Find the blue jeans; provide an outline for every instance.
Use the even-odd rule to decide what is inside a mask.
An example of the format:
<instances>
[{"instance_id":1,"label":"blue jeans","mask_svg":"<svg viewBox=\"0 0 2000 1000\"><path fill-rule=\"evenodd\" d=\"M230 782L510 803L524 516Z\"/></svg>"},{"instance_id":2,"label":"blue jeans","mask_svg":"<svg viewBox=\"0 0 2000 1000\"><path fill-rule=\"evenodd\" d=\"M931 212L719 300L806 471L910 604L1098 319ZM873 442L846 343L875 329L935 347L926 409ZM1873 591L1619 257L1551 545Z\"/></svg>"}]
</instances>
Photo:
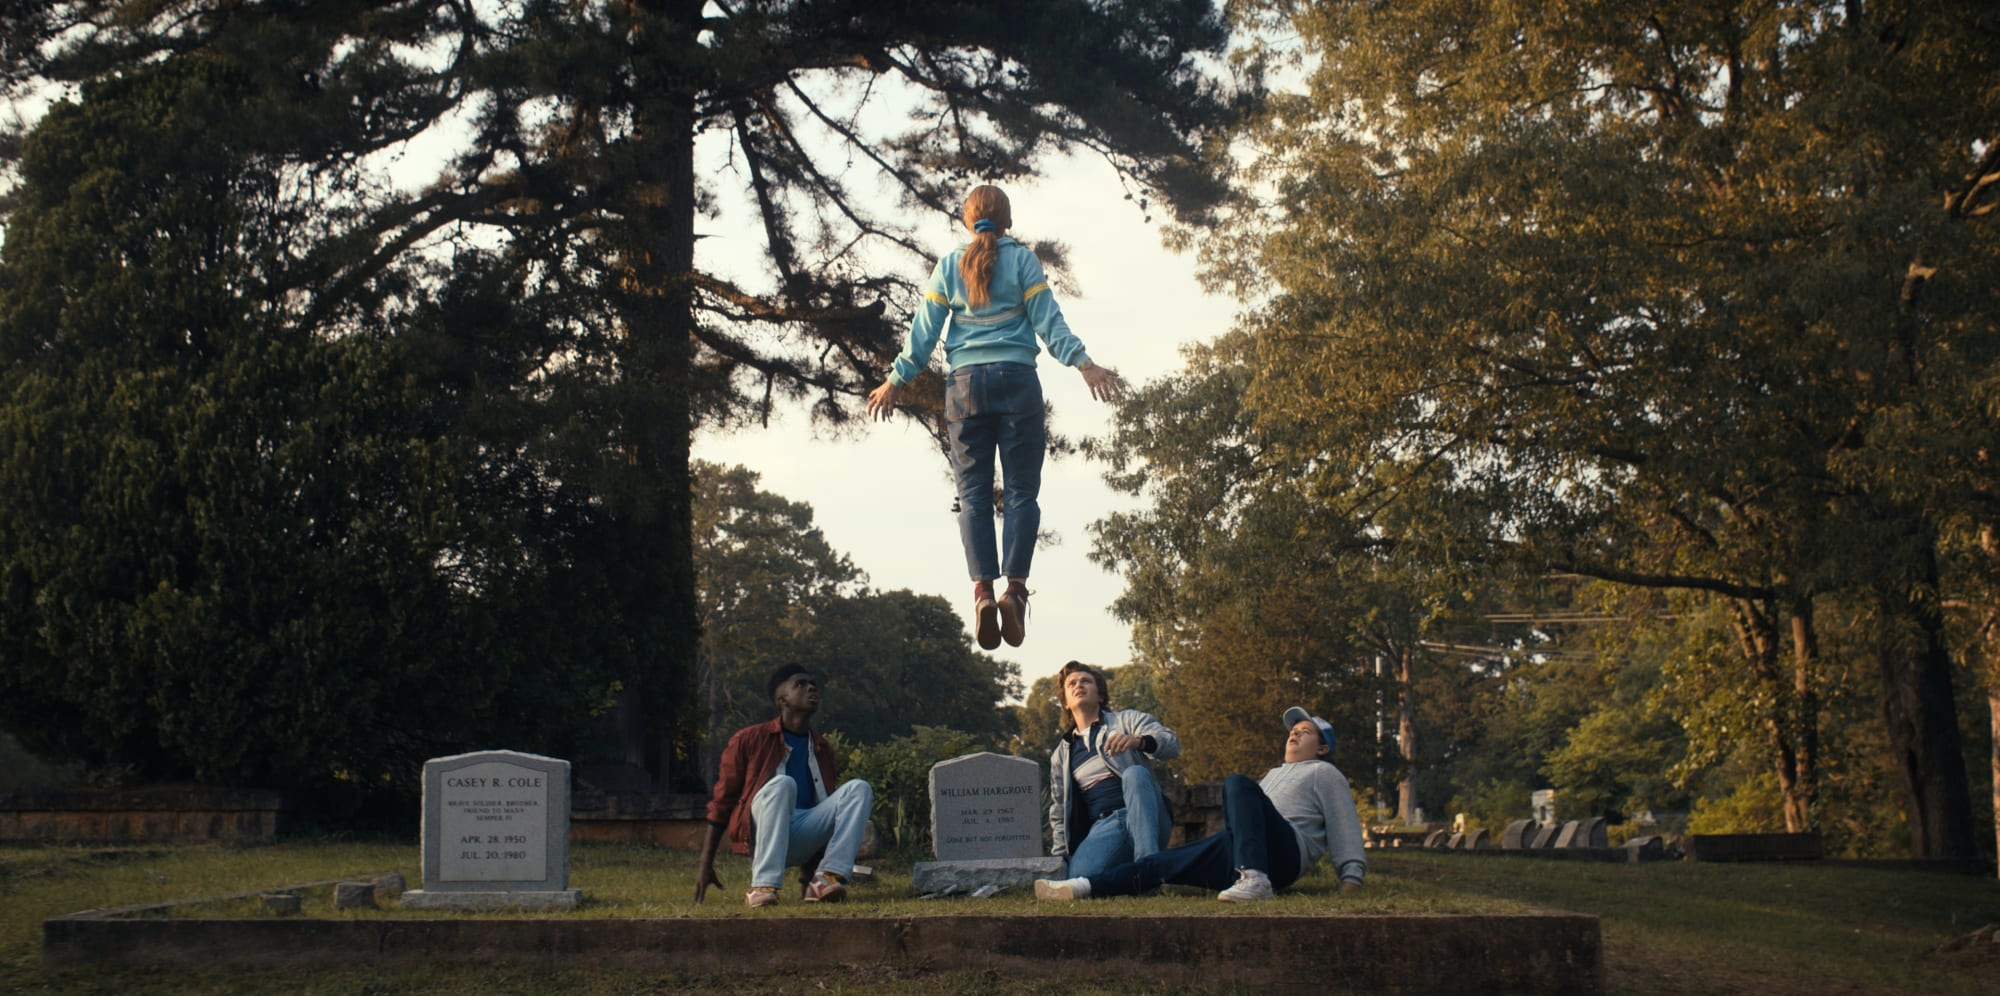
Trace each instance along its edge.
<instances>
[{"instance_id":1,"label":"blue jeans","mask_svg":"<svg viewBox=\"0 0 2000 1000\"><path fill-rule=\"evenodd\" d=\"M951 462L959 491L958 522L970 577L973 581L1028 577L1039 527L1040 509L1037 501L1046 446L1045 414L1041 387L1033 365L997 362L964 366L946 377L945 397ZM993 514L996 452L1004 474L1005 489L1001 545L996 550Z\"/></svg>"},{"instance_id":2,"label":"blue jeans","mask_svg":"<svg viewBox=\"0 0 2000 1000\"><path fill-rule=\"evenodd\" d=\"M865 781L854 778L840 785L829 796L808 809L799 809L796 783L789 775L777 774L767 781L752 800L753 838L751 886L780 887L785 868L807 864L817 852L825 851L817 868L846 878L850 876L872 811L872 787Z\"/></svg>"},{"instance_id":3,"label":"blue jeans","mask_svg":"<svg viewBox=\"0 0 2000 1000\"><path fill-rule=\"evenodd\" d=\"M1093 876L1119 865L1149 856L1165 848L1171 833L1163 797L1152 774L1143 766L1128 767L1121 776L1125 806L1093 821L1083 841L1072 848L1067 873L1069 877Z\"/></svg>"},{"instance_id":4,"label":"blue jeans","mask_svg":"<svg viewBox=\"0 0 2000 1000\"><path fill-rule=\"evenodd\" d=\"M1297 837L1289 822L1279 813L1255 781L1238 774L1225 780L1224 799L1226 827L1221 833L1168 850L1161 851L1089 878L1092 896L1130 895L1169 883L1198 886L1219 891L1236 883L1238 869L1255 869L1267 873L1275 889L1287 886L1299 878L1301 862Z\"/></svg>"}]
</instances>

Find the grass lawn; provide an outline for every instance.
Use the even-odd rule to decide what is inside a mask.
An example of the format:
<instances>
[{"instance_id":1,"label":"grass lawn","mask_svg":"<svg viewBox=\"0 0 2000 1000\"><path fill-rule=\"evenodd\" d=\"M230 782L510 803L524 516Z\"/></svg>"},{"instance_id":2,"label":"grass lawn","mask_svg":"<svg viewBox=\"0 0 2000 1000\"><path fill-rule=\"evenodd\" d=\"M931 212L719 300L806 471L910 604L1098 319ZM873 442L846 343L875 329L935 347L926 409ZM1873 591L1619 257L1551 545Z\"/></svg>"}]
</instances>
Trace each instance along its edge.
<instances>
[{"instance_id":1,"label":"grass lawn","mask_svg":"<svg viewBox=\"0 0 2000 1000\"><path fill-rule=\"evenodd\" d=\"M1597 914L1603 921L1607 989L1630 993L1988 993L2000 970L2000 950L1934 955L1939 945L2000 919L2000 883L1992 878L1819 865L1614 864L1402 851L1373 854L1367 892L1339 897L1324 866L1275 901L1244 908L1255 913L1513 913L1542 907ZM419 884L421 855L416 845L314 841L245 847L113 848L0 847L0 993L644 993L648 992L1141 993L1167 984L1000 977L979 969L904 969L834 964L823 977L728 977L625 972L607 969L493 968L451 965L261 972L103 967L43 969L39 925L46 918L92 908L215 897L291 884L394 871ZM580 845L573 853L570 885L583 891L585 905L566 917L728 917L752 922L769 916L1088 913L1132 915L1215 915L1225 911L1208 893L1173 891L1146 898L1038 904L1018 891L985 900L922 901L909 898L908 863L877 861L880 878L837 908L788 905L751 914L740 905L748 862L732 856L719 873L729 888L693 905L693 854L627 846ZM255 903L206 903L177 908L176 915L255 915ZM308 893L305 915L332 918L331 892ZM360 916L421 920L438 914L389 908Z\"/></svg>"}]
</instances>

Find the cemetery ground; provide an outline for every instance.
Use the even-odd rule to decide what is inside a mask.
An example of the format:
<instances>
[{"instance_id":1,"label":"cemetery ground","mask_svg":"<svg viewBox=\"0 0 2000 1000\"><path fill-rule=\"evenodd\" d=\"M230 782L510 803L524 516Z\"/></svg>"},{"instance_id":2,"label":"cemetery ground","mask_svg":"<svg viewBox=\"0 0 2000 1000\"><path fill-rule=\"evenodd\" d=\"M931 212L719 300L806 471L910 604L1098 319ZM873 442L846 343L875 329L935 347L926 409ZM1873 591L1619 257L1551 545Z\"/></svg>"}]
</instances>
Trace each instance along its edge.
<instances>
[{"instance_id":1,"label":"cemetery ground","mask_svg":"<svg viewBox=\"0 0 2000 1000\"><path fill-rule=\"evenodd\" d=\"M572 853L571 884L584 892L577 911L536 914L531 919L710 917L743 921L745 948L755 948L757 922L774 917L1005 915L1027 920L1046 914L1161 916L1518 913L1547 908L1600 916L1606 990L1617 993L1987 993L2000 966L1993 948L1944 949L1982 926L2000 923L2000 883L1992 878L1829 862L1790 864L1611 863L1411 850L1371 852L1368 887L1361 895L1339 896L1324 865L1276 900L1235 909L1191 889L1138 898L1039 904L1020 889L988 899L917 900L909 897L908 859L876 859L877 879L840 906L804 906L790 896L774 910L749 912L740 903L748 863L731 856L719 872L728 889L692 904L694 854L639 846L578 844ZM246 899L179 906L173 916L258 917L257 890L394 871L419 885L420 849L415 845L312 840L260 845L108 848L0 846L0 991L12 994L69 993L963 993L1186 992L1184 981L1135 982L1127 976L1036 980L977 968L895 968L832 956L813 976L644 973L541 961L517 964L437 963L305 969L151 968L106 961L45 966L41 952L43 920L88 909L252 894ZM330 885L305 891L304 918L439 919L437 911L332 910Z\"/></svg>"}]
</instances>

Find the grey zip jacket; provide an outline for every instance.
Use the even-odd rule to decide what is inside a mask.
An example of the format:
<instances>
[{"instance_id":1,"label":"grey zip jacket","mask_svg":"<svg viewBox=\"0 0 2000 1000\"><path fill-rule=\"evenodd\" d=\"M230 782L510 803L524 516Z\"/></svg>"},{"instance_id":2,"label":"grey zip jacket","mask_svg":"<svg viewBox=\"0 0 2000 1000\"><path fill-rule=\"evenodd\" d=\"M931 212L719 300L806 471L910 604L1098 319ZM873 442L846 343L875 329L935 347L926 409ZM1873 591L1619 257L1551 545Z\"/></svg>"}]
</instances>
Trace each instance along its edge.
<instances>
[{"instance_id":1,"label":"grey zip jacket","mask_svg":"<svg viewBox=\"0 0 2000 1000\"><path fill-rule=\"evenodd\" d=\"M1049 817L1052 855L1066 857L1069 853L1067 830L1069 810L1074 799L1071 776L1069 740L1065 738L1059 741L1051 753ZM1104 710L1101 714L1103 736L1119 733L1142 737L1152 736L1156 745L1152 758L1162 760L1172 759L1180 754L1180 745L1174 732L1145 712L1129 710ZM1146 767L1148 755L1134 748L1115 755L1105 755L1106 765L1115 773L1122 774L1129 767Z\"/></svg>"}]
</instances>

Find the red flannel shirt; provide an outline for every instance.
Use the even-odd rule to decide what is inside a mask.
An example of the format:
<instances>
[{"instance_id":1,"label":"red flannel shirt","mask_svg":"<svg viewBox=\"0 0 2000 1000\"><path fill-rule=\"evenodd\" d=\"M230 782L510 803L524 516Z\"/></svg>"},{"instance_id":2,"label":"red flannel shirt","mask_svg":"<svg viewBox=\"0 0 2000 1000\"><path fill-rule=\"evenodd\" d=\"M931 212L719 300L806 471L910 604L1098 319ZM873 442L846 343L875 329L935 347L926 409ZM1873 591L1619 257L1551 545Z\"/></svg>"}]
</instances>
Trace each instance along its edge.
<instances>
[{"instance_id":1,"label":"red flannel shirt","mask_svg":"<svg viewBox=\"0 0 2000 1000\"><path fill-rule=\"evenodd\" d=\"M721 756L717 781L707 810L707 820L712 823L725 824L735 854L751 854L752 820L750 804L764 784L783 769L787 751L780 721L775 717L768 722L743 728L731 737ZM837 783L833 747L822 735L808 730L823 787L815 790L815 799L824 798Z\"/></svg>"}]
</instances>

